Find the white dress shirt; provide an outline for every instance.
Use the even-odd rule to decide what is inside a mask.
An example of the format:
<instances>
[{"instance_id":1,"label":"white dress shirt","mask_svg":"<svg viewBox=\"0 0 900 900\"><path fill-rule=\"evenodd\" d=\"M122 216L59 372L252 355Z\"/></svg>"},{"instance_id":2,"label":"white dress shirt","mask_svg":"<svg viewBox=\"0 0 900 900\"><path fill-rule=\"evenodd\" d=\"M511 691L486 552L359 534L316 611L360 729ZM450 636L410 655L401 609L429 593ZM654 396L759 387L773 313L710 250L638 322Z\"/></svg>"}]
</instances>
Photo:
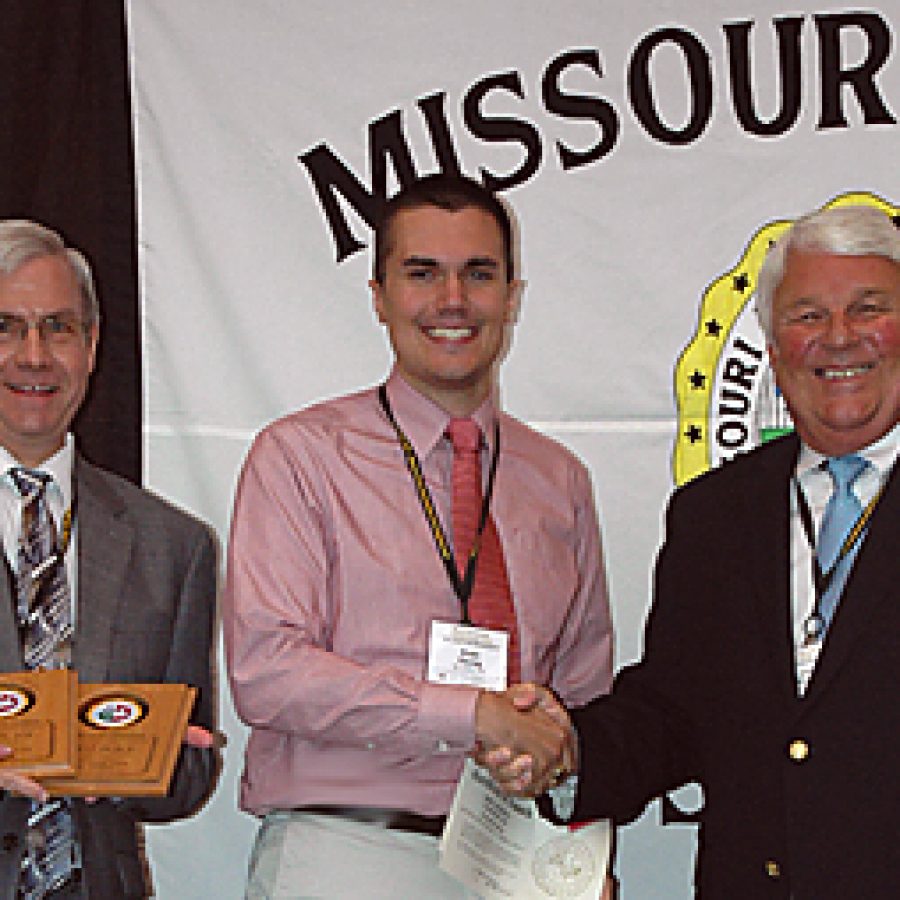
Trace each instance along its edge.
<instances>
[{"instance_id":1,"label":"white dress shirt","mask_svg":"<svg viewBox=\"0 0 900 900\"><path fill-rule=\"evenodd\" d=\"M792 488L790 492L791 530L791 578L793 631L799 696L804 694L823 642L818 642L808 649L805 665L801 663L801 649L805 640L804 624L814 609L815 595L812 574L812 551L803 528L796 493ZM900 424L895 427L875 443L859 451L859 455L871 463L854 482L852 489L864 508L880 490L895 463L900 445ZM811 514L817 537L825 509L833 490L833 484L830 474L820 466L826 458L805 445L801 445L795 476L803 492Z\"/></svg>"}]
</instances>

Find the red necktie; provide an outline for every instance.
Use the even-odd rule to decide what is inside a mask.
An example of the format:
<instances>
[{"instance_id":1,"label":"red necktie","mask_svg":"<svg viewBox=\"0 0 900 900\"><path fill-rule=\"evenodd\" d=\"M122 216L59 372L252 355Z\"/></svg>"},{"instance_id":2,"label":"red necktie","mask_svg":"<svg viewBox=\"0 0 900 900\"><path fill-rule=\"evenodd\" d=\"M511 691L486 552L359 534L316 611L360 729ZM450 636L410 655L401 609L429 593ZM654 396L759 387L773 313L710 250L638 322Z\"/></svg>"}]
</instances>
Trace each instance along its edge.
<instances>
[{"instance_id":1,"label":"red necktie","mask_svg":"<svg viewBox=\"0 0 900 900\"><path fill-rule=\"evenodd\" d=\"M492 516L488 517L481 539L473 590L469 602L469 614L472 624L509 633L508 682L512 686L520 681L519 636L503 552ZM480 456L481 433L478 425L471 418L452 418L446 432L453 445L452 516L455 556L460 577L464 576L477 531L483 502L481 486L482 476Z\"/></svg>"}]
</instances>

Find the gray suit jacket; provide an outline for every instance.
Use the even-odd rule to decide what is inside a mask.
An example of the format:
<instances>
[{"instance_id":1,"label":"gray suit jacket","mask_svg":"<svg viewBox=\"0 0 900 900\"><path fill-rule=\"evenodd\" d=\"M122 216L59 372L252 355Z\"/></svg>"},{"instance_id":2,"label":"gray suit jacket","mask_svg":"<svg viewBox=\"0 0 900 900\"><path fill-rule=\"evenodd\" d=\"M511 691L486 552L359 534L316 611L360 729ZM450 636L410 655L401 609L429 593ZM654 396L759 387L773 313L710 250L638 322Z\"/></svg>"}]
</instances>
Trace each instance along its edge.
<instances>
[{"instance_id":1,"label":"gray suit jacket","mask_svg":"<svg viewBox=\"0 0 900 900\"><path fill-rule=\"evenodd\" d=\"M197 686L199 695L191 720L210 729L214 726L211 672L211 641L216 582L216 552L209 528L148 492L79 458L75 464L76 514L78 533L78 600L72 663L82 682L178 682ZM167 797L101 801L90 805L78 800L73 803L84 856L84 885L89 898L145 897L147 893L135 826L138 821L162 822L188 815L200 806L211 791L218 768L215 752L184 748ZM25 799L0 793L0 899L14 899L29 803ZM0 671L18 671L23 667L9 579L0 576Z\"/></svg>"}]
</instances>

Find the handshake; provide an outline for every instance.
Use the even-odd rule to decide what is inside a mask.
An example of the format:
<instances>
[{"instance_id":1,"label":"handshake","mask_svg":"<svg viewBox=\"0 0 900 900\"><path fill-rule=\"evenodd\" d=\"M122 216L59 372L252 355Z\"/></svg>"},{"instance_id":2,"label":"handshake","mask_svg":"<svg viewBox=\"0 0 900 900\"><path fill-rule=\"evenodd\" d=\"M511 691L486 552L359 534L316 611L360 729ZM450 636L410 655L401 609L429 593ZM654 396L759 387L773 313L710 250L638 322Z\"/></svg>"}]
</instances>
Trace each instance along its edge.
<instances>
[{"instance_id":1,"label":"handshake","mask_svg":"<svg viewBox=\"0 0 900 900\"><path fill-rule=\"evenodd\" d=\"M476 708L476 747L470 754L477 763L487 768L504 793L515 796L536 797L577 771L577 745L575 733L567 713L550 690L536 684L518 684L502 692L481 691Z\"/></svg>"}]
</instances>

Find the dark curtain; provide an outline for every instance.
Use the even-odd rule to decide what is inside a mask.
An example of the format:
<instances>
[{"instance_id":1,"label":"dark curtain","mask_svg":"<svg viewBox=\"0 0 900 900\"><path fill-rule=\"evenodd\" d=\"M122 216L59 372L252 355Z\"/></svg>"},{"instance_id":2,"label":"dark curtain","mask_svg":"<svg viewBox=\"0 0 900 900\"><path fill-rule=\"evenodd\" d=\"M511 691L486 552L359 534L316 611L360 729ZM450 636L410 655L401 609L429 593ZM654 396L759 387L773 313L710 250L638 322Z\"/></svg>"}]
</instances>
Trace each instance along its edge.
<instances>
[{"instance_id":1,"label":"dark curtain","mask_svg":"<svg viewBox=\"0 0 900 900\"><path fill-rule=\"evenodd\" d=\"M32 218L61 232L67 243L81 249L92 263L100 297L102 320L98 362L86 403L77 418L75 428L80 448L88 458L137 482L141 476L141 376L137 286L135 189L124 4L113 0L0 0L0 116L0 218Z\"/></svg>"}]
</instances>

